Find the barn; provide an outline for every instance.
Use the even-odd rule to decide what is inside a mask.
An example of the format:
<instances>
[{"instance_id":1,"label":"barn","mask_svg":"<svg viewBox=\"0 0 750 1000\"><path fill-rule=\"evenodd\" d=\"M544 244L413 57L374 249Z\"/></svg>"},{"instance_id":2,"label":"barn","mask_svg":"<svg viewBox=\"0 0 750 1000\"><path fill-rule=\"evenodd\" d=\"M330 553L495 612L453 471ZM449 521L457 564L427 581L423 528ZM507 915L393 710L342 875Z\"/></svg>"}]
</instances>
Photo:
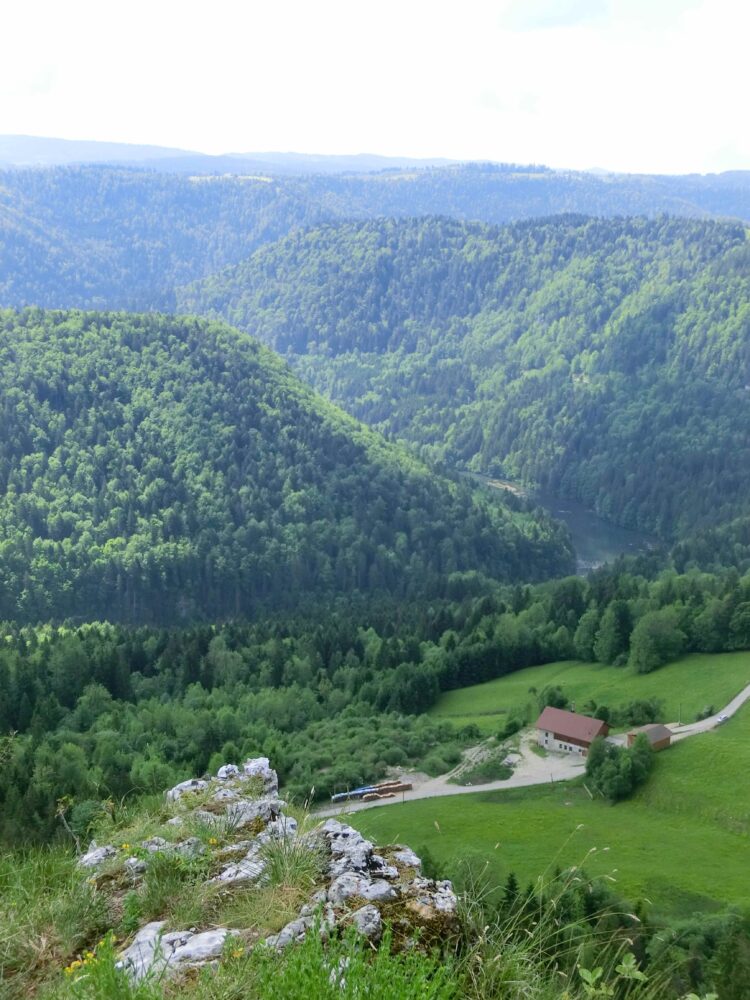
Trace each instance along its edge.
<instances>
[{"instance_id":1,"label":"barn","mask_svg":"<svg viewBox=\"0 0 750 1000\"><path fill-rule=\"evenodd\" d=\"M547 705L537 720L538 740L539 745L552 751L586 755L591 744L597 737L606 737L609 731L608 725L601 720Z\"/></svg>"},{"instance_id":2,"label":"barn","mask_svg":"<svg viewBox=\"0 0 750 1000\"><path fill-rule=\"evenodd\" d=\"M656 751L669 747L671 743L671 738L672 734L669 728L661 724L649 724L637 728L628 732L627 737L627 743L628 747L632 746L635 739L639 734L644 734L648 739L653 749Z\"/></svg>"}]
</instances>

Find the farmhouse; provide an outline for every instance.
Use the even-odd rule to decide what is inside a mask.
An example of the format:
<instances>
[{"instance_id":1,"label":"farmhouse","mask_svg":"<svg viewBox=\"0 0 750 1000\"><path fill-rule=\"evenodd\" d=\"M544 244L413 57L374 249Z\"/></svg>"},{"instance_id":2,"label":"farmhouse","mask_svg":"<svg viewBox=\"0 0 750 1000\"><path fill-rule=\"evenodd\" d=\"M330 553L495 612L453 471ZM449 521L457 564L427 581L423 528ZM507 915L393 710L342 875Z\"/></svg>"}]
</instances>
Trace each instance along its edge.
<instances>
[{"instance_id":1,"label":"farmhouse","mask_svg":"<svg viewBox=\"0 0 750 1000\"><path fill-rule=\"evenodd\" d=\"M538 740L539 745L549 750L585 755L594 739L600 736L605 737L609 731L608 725L600 720L565 710L547 706L537 720Z\"/></svg>"},{"instance_id":2,"label":"farmhouse","mask_svg":"<svg viewBox=\"0 0 750 1000\"><path fill-rule=\"evenodd\" d=\"M637 728L627 733L627 744L630 748L638 734L644 734L648 739L653 749L656 751L669 747L671 743L671 730L662 724L649 724Z\"/></svg>"}]
</instances>

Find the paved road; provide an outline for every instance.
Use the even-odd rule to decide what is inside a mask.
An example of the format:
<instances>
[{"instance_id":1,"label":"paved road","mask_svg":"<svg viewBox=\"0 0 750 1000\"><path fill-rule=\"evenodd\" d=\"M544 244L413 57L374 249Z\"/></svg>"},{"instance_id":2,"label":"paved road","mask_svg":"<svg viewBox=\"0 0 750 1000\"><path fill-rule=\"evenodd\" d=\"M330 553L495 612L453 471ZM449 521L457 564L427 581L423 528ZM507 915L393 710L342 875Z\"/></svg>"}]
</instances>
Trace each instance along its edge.
<instances>
[{"instance_id":1,"label":"paved road","mask_svg":"<svg viewBox=\"0 0 750 1000\"><path fill-rule=\"evenodd\" d=\"M359 811L363 809L393 804L398 802L492 790L527 786L569 780L583 773L586 761L568 754L550 754L543 757L531 750L530 744L536 741L532 734L525 737L519 751L523 760L514 768L513 774L507 779L470 786L465 786L448 783L453 772L420 783L411 791L393 798L363 803L355 801L326 807L316 811L316 815L327 816ZM409 780L408 773L403 780Z\"/></svg>"},{"instance_id":2,"label":"paved road","mask_svg":"<svg viewBox=\"0 0 750 1000\"><path fill-rule=\"evenodd\" d=\"M687 724L680 726L676 723L668 724L673 733L672 742L676 742L688 737L710 730L721 724L719 716L725 716L730 719L746 701L750 700L750 683L731 701L717 713L701 721Z\"/></svg>"},{"instance_id":3,"label":"paved road","mask_svg":"<svg viewBox=\"0 0 750 1000\"><path fill-rule=\"evenodd\" d=\"M316 810L316 816L336 816L365 809L421 799L535 785L550 782L570 780L582 774L585 766L585 761L567 754L552 754L542 757L531 750L531 743L535 742L533 734L526 734L520 749L522 759L510 778L474 786L451 785L448 780L454 772L425 781L403 796L369 802L349 802ZM679 726L675 723L669 725L673 742L708 731L721 724L719 720L720 715L730 719L744 703L750 699L750 683L731 702L719 712L702 721Z\"/></svg>"}]
</instances>

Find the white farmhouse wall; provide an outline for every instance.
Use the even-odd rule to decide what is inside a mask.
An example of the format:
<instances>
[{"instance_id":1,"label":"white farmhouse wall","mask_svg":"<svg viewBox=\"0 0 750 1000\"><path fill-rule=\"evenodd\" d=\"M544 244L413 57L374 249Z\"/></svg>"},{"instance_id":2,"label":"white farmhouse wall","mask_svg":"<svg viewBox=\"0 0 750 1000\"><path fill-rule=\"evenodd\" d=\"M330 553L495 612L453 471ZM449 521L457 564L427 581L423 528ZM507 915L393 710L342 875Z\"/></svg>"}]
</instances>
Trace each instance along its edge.
<instances>
[{"instance_id":1,"label":"white farmhouse wall","mask_svg":"<svg viewBox=\"0 0 750 1000\"><path fill-rule=\"evenodd\" d=\"M538 742L541 747L554 752L562 752L585 756L587 748L560 740L555 737L554 733L539 729Z\"/></svg>"}]
</instances>

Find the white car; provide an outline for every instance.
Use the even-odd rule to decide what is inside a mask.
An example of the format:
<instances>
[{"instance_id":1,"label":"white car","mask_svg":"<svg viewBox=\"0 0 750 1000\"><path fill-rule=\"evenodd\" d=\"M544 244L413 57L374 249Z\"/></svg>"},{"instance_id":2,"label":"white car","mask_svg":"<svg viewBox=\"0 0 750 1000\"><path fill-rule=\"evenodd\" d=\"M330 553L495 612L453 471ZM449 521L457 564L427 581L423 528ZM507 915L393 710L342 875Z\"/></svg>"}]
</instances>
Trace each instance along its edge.
<instances>
[{"instance_id":1,"label":"white car","mask_svg":"<svg viewBox=\"0 0 750 1000\"><path fill-rule=\"evenodd\" d=\"M717 716L717 724L720 724L726 722L729 718L730 717L726 714L723 713Z\"/></svg>"}]
</instances>

